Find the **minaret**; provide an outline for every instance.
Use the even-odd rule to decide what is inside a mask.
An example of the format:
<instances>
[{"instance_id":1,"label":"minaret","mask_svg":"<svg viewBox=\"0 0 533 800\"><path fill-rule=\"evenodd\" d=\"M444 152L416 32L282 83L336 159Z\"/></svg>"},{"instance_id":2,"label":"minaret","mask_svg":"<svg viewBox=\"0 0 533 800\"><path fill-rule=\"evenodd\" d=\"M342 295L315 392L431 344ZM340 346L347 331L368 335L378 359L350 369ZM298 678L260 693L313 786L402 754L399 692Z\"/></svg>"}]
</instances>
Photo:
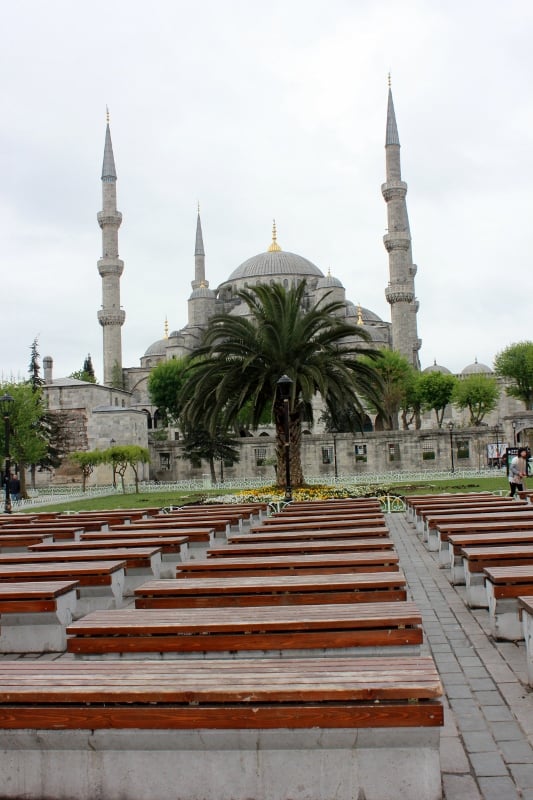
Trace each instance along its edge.
<instances>
[{"instance_id":1,"label":"minaret","mask_svg":"<svg viewBox=\"0 0 533 800\"><path fill-rule=\"evenodd\" d=\"M400 146L389 76L389 84L386 135L386 182L382 186L382 193L387 205L388 231L384 238L384 244L389 256L389 283L384 294L391 307L392 347L406 357L416 369L420 369L419 350L422 345L417 333L417 320L418 302L415 296L414 278L417 268L412 259L411 239L406 201L407 185L401 178Z\"/></svg>"},{"instance_id":2,"label":"minaret","mask_svg":"<svg viewBox=\"0 0 533 800\"><path fill-rule=\"evenodd\" d=\"M203 286L209 287L205 277L205 255L200 214L200 208L198 203L195 249L194 258L195 256L195 279L191 283L193 290Z\"/></svg>"},{"instance_id":3,"label":"minaret","mask_svg":"<svg viewBox=\"0 0 533 800\"><path fill-rule=\"evenodd\" d=\"M125 320L125 313L120 306L120 279L124 266L123 261L118 256L118 230L122 221L122 214L117 210L116 199L116 174L109 122L109 115L107 111L106 131L102 175L102 192L103 202L102 211L97 214L97 219L102 231L102 256L97 263L99 273L102 278L102 308L98 312L98 319L103 329L103 367L104 371L103 384L109 386L121 386L122 359L121 328Z\"/></svg>"}]
</instances>

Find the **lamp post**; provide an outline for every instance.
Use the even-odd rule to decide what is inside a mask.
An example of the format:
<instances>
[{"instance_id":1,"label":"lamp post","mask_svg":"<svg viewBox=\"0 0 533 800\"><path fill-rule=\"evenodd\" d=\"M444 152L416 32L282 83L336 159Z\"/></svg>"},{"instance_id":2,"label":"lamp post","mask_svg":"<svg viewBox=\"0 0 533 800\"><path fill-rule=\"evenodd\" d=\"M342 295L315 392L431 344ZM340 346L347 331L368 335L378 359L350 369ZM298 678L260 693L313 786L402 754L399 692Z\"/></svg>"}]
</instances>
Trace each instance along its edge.
<instances>
[{"instance_id":1,"label":"lamp post","mask_svg":"<svg viewBox=\"0 0 533 800\"><path fill-rule=\"evenodd\" d=\"M283 402L284 414L284 446L285 468L285 502L292 502L291 470L290 467L290 419L289 415L290 411L290 399L291 389L293 382L285 373L277 382L280 396Z\"/></svg>"},{"instance_id":2,"label":"lamp post","mask_svg":"<svg viewBox=\"0 0 533 800\"><path fill-rule=\"evenodd\" d=\"M116 489L116 464L114 460L112 462L112 484L114 489ZM114 438L110 438L110 447L112 448L116 445L116 441Z\"/></svg>"},{"instance_id":3,"label":"lamp post","mask_svg":"<svg viewBox=\"0 0 533 800\"><path fill-rule=\"evenodd\" d=\"M333 443L333 448L334 468L334 472L335 482L338 478L338 473L337 450L337 441L336 437L337 431L336 429L332 429Z\"/></svg>"},{"instance_id":4,"label":"lamp post","mask_svg":"<svg viewBox=\"0 0 533 800\"><path fill-rule=\"evenodd\" d=\"M499 467L501 462L500 452L499 447L499 435L502 429L502 427L500 423L496 423L495 427L496 441L496 453L497 467Z\"/></svg>"},{"instance_id":5,"label":"lamp post","mask_svg":"<svg viewBox=\"0 0 533 800\"><path fill-rule=\"evenodd\" d=\"M5 470L4 474L5 494L4 512L8 514L12 512L12 508L10 494L10 487L9 487L11 467L9 449L10 451L10 415L14 398L8 394L4 394L0 399L0 407L4 420L5 444Z\"/></svg>"},{"instance_id":6,"label":"lamp post","mask_svg":"<svg viewBox=\"0 0 533 800\"><path fill-rule=\"evenodd\" d=\"M451 472L454 473L455 471L454 464L453 441L453 437L454 421L449 421L448 425L450 440L451 467Z\"/></svg>"},{"instance_id":7,"label":"lamp post","mask_svg":"<svg viewBox=\"0 0 533 800\"><path fill-rule=\"evenodd\" d=\"M517 424L515 420L512 421L513 437L513 445L516 446L516 432Z\"/></svg>"}]
</instances>

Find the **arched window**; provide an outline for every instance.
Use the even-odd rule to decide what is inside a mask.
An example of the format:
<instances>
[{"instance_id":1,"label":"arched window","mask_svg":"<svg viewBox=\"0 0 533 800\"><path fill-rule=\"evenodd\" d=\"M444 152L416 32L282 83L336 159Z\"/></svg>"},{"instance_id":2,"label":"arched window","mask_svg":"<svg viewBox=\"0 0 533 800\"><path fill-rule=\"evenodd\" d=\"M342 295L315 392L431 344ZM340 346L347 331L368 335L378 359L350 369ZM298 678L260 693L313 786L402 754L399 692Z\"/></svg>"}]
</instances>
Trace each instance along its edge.
<instances>
[{"instance_id":1,"label":"arched window","mask_svg":"<svg viewBox=\"0 0 533 800\"><path fill-rule=\"evenodd\" d=\"M147 409L143 409L143 413L145 413L147 420L147 427L149 430L152 429L152 417L150 413Z\"/></svg>"}]
</instances>

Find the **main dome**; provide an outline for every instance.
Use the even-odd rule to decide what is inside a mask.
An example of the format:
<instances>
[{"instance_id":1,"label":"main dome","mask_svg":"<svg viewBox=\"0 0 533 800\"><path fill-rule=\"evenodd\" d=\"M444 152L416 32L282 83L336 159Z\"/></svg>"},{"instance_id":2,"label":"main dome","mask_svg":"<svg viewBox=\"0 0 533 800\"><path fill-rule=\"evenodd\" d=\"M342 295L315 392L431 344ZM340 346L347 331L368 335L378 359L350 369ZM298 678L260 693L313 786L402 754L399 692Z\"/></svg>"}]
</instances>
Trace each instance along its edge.
<instances>
[{"instance_id":1,"label":"main dome","mask_svg":"<svg viewBox=\"0 0 533 800\"><path fill-rule=\"evenodd\" d=\"M278 250L264 252L250 258L244 262L230 274L228 281L232 281L241 279L282 276L303 276L324 277L322 271L315 265L304 257L287 251Z\"/></svg>"}]
</instances>

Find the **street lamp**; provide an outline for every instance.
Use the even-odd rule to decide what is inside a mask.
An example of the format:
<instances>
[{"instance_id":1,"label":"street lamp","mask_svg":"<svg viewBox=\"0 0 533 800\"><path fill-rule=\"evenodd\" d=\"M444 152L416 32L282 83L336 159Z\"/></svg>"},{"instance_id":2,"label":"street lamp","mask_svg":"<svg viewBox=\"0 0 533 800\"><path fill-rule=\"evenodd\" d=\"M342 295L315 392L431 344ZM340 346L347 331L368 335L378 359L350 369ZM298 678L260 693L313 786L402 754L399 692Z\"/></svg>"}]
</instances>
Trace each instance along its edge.
<instances>
[{"instance_id":1,"label":"street lamp","mask_svg":"<svg viewBox=\"0 0 533 800\"><path fill-rule=\"evenodd\" d=\"M284 412L284 444L285 466L285 501L288 502L292 501L291 471L290 468L290 417L289 419L290 406L289 408L291 389L293 382L285 373L277 382L280 396L283 402Z\"/></svg>"},{"instance_id":2,"label":"street lamp","mask_svg":"<svg viewBox=\"0 0 533 800\"><path fill-rule=\"evenodd\" d=\"M8 394L4 394L0 399L0 409L4 418L5 444L5 470L4 474L5 496L4 512L8 514L12 512L12 508L9 487L11 467L9 450L10 422L10 415L14 398Z\"/></svg>"},{"instance_id":3,"label":"street lamp","mask_svg":"<svg viewBox=\"0 0 533 800\"><path fill-rule=\"evenodd\" d=\"M496 435L496 457L497 467L499 467L501 462L500 452L499 447L499 435L502 430L502 426L498 422L494 427Z\"/></svg>"},{"instance_id":4,"label":"street lamp","mask_svg":"<svg viewBox=\"0 0 533 800\"><path fill-rule=\"evenodd\" d=\"M450 421L448 424L450 440L451 467L451 472L453 473L455 472L454 463L453 440L453 436L454 422Z\"/></svg>"},{"instance_id":5,"label":"street lamp","mask_svg":"<svg viewBox=\"0 0 533 800\"><path fill-rule=\"evenodd\" d=\"M516 432L517 424L515 420L512 421L513 437L513 445L516 446Z\"/></svg>"},{"instance_id":6,"label":"street lamp","mask_svg":"<svg viewBox=\"0 0 533 800\"><path fill-rule=\"evenodd\" d=\"M338 478L338 472L337 451L336 442L337 442L336 438L337 430L332 428L333 444L334 469L335 482Z\"/></svg>"}]
</instances>

